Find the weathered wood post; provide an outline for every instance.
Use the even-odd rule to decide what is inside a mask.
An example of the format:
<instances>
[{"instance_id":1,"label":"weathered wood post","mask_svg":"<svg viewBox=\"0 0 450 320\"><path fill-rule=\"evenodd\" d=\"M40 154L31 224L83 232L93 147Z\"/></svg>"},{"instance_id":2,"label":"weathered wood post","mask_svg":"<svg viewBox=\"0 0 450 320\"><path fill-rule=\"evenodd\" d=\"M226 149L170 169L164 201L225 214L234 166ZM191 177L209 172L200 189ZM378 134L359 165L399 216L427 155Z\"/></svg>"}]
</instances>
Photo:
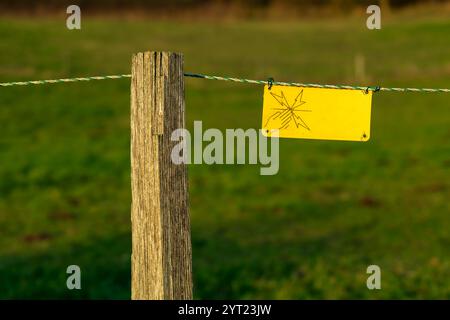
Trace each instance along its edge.
<instances>
[{"instance_id":1,"label":"weathered wood post","mask_svg":"<svg viewBox=\"0 0 450 320\"><path fill-rule=\"evenodd\" d=\"M171 151L174 144L171 140L171 134L175 129L184 128L185 116L183 58L181 54L166 52L147 52L134 54L132 62L131 103L131 170L132 204L131 214L132 232L132 299L192 299L192 265L190 227L188 204L188 186L186 165L174 165L171 160Z\"/></svg>"}]
</instances>

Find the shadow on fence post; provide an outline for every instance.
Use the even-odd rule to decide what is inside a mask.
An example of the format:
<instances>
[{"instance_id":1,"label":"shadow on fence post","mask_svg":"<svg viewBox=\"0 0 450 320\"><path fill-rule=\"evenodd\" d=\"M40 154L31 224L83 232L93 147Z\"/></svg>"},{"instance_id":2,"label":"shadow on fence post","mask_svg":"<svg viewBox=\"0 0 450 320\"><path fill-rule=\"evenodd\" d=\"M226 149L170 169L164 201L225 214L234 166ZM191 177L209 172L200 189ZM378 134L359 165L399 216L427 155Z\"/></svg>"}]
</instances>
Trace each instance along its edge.
<instances>
[{"instance_id":1,"label":"shadow on fence post","mask_svg":"<svg viewBox=\"0 0 450 320\"><path fill-rule=\"evenodd\" d=\"M192 299L192 261L189 212L188 203L188 185L186 165L174 165L171 160L171 151L174 144L170 139L173 129L184 128L185 120L183 58L181 54L165 52L146 52L134 54L132 61L131 102L131 175L132 197L131 219L132 225L132 279L131 283L132 299L144 300L149 299Z\"/></svg>"}]
</instances>

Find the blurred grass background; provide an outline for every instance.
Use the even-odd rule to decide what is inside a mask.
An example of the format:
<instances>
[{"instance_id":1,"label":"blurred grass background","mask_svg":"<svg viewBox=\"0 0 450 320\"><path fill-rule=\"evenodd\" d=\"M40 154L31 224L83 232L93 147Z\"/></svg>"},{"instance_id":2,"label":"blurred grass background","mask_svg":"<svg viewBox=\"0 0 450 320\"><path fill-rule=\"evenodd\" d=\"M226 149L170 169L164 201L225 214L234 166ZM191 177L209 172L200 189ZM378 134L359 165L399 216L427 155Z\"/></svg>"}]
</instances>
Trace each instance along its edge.
<instances>
[{"instance_id":1,"label":"blurred grass background","mask_svg":"<svg viewBox=\"0 0 450 320\"><path fill-rule=\"evenodd\" d=\"M371 140L367 143L294 140L280 140L280 170L277 176L259 176L259 166L246 165L224 166L190 165L189 172L195 298L265 298L269 299L354 298L450 298L450 203L450 107L448 94L383 93L374 95ZM0 298L82 298L130 299L130 253L129 79L94 82L6 88L0 89ZM0 82L91 75L130 73L131 54L146 50L166 50L184 52L186 71L200 73L288 81L393 86L450 87L450 14L436 10L428 14L418 11L386 17L379 32L366 29L366 15L345 18L274 21L167 21L150 18L82 17L82 31L68 31L64 19L56 17L0 17ZM202 120L204 128L259 128L262 108L262 87L186 78L187 126L191 128L194 120ZM65 285L66 267L75 263L82 268L82 291L68 291ZM369 291L366 287L366 267L371 264L380 265L382 272L382 291ZM355 60L365 60L365 72L355 72Z\"/></svg>"}]
</instances>

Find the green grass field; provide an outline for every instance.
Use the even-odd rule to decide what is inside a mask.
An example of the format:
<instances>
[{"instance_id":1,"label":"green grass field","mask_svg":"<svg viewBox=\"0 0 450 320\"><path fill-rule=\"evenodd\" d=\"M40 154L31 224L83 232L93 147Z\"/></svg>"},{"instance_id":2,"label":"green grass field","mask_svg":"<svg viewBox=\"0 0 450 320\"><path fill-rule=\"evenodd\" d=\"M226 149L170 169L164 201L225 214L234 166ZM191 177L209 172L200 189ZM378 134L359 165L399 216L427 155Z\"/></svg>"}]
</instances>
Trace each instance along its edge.
<instances>
[{"instance_id":1,"label":"green grass field","mask_svg":"<svg viewBox=\"0 0 450 320\"><path fill-rule=\"evenodd\" d=\"M195 298L333 299L338 298L450 298L450 145L450 107L448 94L382 93L374 95L371 140L367 143L295 140L280 140L280 172L274 176L259 176L259 165L220 166L190 165L189 172ZM0 298L87 298L130 299L130 254L129 79L0 89ZM146 50L171 50L185 53L185 71L201 73L286 81L394 86L450 87L450 18L444 15L434 17L394 17L385 22L381 31L368 31L364 18L294 22L168 22L142 19L121 21L117 18L83 18L81 31L67 31L64 17L31 19L0 18L0 82L78 76L129 73L132 53ZM263 86L186 79L187 126L191 128L194 120L202 120L204 128L260 128ZM369 291L366 287L366 267L371 264L380 265L382 272L382 291ZM82 268L82 291L66 290L66 267L75 263ZM357 54L365 56L367 80L362 82L354 77L354 59Z\"/></svg>"}]
</instances>

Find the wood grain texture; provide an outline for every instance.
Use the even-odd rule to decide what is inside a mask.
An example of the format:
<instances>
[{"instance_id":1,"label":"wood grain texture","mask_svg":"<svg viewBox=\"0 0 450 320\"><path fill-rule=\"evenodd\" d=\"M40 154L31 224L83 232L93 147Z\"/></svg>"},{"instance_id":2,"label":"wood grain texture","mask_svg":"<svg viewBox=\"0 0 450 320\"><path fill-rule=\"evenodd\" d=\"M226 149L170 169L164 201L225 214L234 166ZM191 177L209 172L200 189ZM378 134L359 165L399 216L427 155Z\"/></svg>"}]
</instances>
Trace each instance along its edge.
<instances>
[{"instance_id":1,"label":"wood grain texture","mask_svg":"<svg viewBox=\"0 0 450 320\"><path fill-rule=\"evenodd\" d=\"M175 53L158 52L135 53L132 60L131 105L131 169L132 203L131 213L132 229L132 299L146 300L151 299L192 299L192 262L188 197L187 169L184 164L176 165L171 162L171 150L176 143L169 140L174 129L184 128L185 118L183 56Z\"/></svg>"}]
</instances>

